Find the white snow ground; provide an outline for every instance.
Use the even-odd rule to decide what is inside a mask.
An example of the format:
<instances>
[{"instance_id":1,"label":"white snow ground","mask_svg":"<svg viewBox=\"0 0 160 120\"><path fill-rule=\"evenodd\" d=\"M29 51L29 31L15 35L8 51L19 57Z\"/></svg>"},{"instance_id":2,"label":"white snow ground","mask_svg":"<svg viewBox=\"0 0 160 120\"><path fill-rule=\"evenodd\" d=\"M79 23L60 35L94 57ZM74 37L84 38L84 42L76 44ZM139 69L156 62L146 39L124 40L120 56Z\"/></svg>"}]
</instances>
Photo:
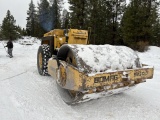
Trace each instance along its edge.
<instances>
[{"instance_id":1,"label":"white snow ground","mask_svg":"<svg viewBox=\"0 0 160 120\"><path fill-rule=\"evenodd\" d=\"M69 106L63 102L57 90L55 81L49 76L48 77L40 76L37 71L36 61L37 59L37 51L39 44L37 43L31 46L23 46L18 43L14 43L13 58L6 57L6 53L3 47L2 43L0 43L0 120L138 120L160 120L160 53L160 48L152 46L151 45L150 50L144 53L138 53L140 57L142 62L151 65L155 66L154 78L151 80L147 80L147 83L140 84L133 89L124 93L91 101L73 106Z\"/></svg>"}]
</instances>

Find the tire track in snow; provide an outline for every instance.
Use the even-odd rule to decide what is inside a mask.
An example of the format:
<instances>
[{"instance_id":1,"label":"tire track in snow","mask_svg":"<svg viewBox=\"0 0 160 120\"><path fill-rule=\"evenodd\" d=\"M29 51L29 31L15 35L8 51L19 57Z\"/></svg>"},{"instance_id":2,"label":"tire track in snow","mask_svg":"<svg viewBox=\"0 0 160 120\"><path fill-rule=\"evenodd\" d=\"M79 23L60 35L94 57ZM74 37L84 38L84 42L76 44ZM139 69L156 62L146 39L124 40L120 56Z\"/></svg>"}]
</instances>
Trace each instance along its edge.
<instances>
[{"instance_id":1,"label":"tire track in snow","mask_svg":"<svg viewBox=\"0 0 160 120\"><path fill-rule=\"evenodd\" d=\"M21 75L27 72L26 70L25 72L23 72L19 74L6 78L2 80L0 80L0 82L13 78Z\"/></svg>"},{"instance_id":2,"label":"tire track in snow","mask_svg":"<svg viewBox=\"0 0 160 120\"><path fill-rule=\"evenodd\" d=\"M31 66L30 68L25 71L20 73L7 78L0 80L0 82L2 82L10 79L13 78L17 77L26 73L33 67L35 66ZM34 70L34 72L35 72L35 71Z\"/></svg>"}]
</instances>

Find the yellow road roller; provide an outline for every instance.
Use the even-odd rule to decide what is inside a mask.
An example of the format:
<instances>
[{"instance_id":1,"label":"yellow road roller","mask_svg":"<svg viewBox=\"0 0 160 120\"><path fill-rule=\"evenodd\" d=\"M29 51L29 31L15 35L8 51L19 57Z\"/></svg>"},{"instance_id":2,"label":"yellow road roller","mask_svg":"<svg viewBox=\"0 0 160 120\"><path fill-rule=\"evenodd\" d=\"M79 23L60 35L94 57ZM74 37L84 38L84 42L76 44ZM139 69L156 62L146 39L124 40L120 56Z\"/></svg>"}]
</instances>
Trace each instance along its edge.
<instances>
[{"instance_id":1,"label":"yellow road roller","mask_svg":"<svg viewBox=\"0 0 160 120\"><path fill-rule=\"evenodd\" d=\"M54 80L56 80L58 90L64 102L70 105L87 101L101 97L119 93L131 88L138 84L146 81L146 79L152 79L154 70L153 66L145 65L141 63L138 56L135 51L130 48L123 46L113 46L108 44L104 45L91 45L87 43L89 43L88 34L88 30L68 29L70 30L55 29L45 34L41 41L41 45L38 50L37 57L37 67L40 75L48 75L52 76Z\"/></svg>"}]
</instances>

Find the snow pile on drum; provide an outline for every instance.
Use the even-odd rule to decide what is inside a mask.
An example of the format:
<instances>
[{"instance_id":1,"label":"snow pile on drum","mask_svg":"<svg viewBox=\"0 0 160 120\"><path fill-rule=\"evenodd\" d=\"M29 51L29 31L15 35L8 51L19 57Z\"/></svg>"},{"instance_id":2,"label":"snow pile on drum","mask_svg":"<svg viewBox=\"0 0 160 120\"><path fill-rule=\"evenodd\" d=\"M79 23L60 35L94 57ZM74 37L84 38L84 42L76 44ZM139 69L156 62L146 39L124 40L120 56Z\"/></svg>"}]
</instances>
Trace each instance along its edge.
<instances>
[{"instance_id":1,"label":"snow pile on drum","mask_svg":"<svg viewBox=\"0 0 160 120\"><path fill-rule=\"evenodd\" d=\"M114 46L106 44L107 45L69 45L71 49L75 52L76 59L78 66L78 68L79 70L84 72L84 71L90 74L92 74L100 72L109 72L118 70L133 69L138 68L136 67L141 67L138 56L137 56L136 52L129 48L124 46Z\"/></svg>"}]
</instances>

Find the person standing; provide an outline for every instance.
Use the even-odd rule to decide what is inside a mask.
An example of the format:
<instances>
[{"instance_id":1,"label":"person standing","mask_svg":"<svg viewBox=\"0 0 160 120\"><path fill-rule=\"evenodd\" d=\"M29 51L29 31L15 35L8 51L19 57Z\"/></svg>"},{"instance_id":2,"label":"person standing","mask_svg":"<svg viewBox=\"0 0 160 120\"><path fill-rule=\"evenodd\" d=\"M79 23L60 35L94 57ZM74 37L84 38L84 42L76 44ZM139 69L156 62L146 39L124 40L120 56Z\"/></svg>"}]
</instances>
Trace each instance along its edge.
<instances>
[{"instance_id":1,"label":"person standing","mask_svg":"<svg viewBox=\"0 0 160 120\"><path fill-rule=\"evenodd\" d=\"M4 47L8 47L8 53L11 59L13 56L12 54L13 48L12 38L10 37L9 41L8 41L6 46Z\"/></svg>"}]
</instances>

